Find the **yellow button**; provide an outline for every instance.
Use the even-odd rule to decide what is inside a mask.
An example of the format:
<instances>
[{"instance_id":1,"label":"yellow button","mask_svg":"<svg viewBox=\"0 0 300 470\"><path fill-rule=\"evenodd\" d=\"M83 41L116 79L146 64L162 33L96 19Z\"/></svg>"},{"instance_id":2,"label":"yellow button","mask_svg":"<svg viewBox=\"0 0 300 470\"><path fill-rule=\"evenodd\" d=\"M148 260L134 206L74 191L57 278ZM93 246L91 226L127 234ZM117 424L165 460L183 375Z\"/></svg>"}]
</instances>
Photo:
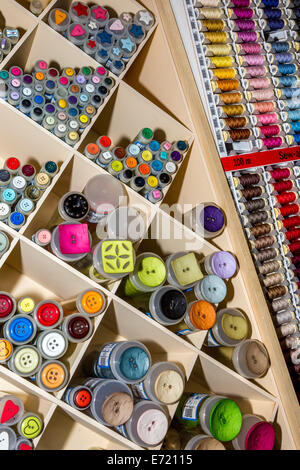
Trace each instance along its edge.
<instances>
[{"instance_id":1,"label":"yellow button","mask_svg":"<svg viewBox=\"0 0 300 470\"><path fill-rule=\"evenodd\" d=\"M51 389L55 389L61 386L63 383L65 379L65 371L63 367L59 364L55 363L50 363L43 368L41 372L41 381L43 385L47 388Z\"/></svg>"},{"instance_id":2,"label":"yellow button","mask_svg":"<svg viewBox=\"0 0 300 470\"><path fill-rule=\"evenodd\" d=\"M67 106L67 102L65 100L61 99L62 100L59 100L58 104L61 109L65 109Z\"/></svg>"},{"instance_id":3,"label":"yellow button","mask_svg":"<svg viewBox=\"0 0 300 470\"><path fill-rule=\"evenodd\" d=\"M123 166L122 162L118 161L114 161L112 164L112 169L117 172L122 171L123 167Z\"/></svg>"},{"instance_id":4,"label":"yellow button","mask_svg":"<svg viewBox=\"0 0 300 470\"><path fill-rule=\"evenodd\" d=\"M40 185L44 186L48 184L50 180L49 176L45 173L39 173L36 177L36 182Z\"/></svg>"},{"instance_id":5,"label":"yellow button","mask_svg":"<svg viewBox=\"0 0 300 470\"><path fill-rule=\"evenodd\" d=\"M77 140L78 137L78 133L76 132L70 132L69 135L70 140L75 140L73 141Z\"/></svg>"},{"instance_id":6,"label":"yellow button","mask_svg":"<svg viewBox=\"0 0 300 470\"><path fill-rule=\"evenodd\" d=\"M103 305L103 299L102 295L98 292L94 291L87 291L83 296L81 302L82 302L82 306L85 312L89 314L94 314L98 312L102 309Z\"/></svg>"},{"instance_id":7,"label":"yellow button","mask_svg":"<svg viewBox=\"0 0 300 470\"><path fill-rule=\"evenodd\" d=\"M81 115L80 118L79 118L82 123L87 123L88 121L88 117L85 115Z\"/></svg>"},{"instance_id":8,"label":"yellow button","mask_svg":"<svg viewBox=\"0 0 300 470\"><path fill-rule=\"evenodd\" d=\"M20 308L24 313L28 313L33 311L35 306L35 302L30 298L24 298L20 303Z\"/></svg>"},{"instance_id":9,"label":"yellow button","mask_svg":"<svg viewBox=\"0 0 300 470\"><path fill-rule=\"evenodd\" d=\"M65 70L65 74L70 77L74 75L74 70L72 68L68 68Z\"/></svg>"},{"instance_id":10,"label":"yellow button","mask_svg":"<svg viewBox=\"0 0 300 470\"><path fill-rule=\"evenodd\" d=\"M142 155L142 159L147 162L151 161L153 157L151 152L147 150L143 152Z\"/></svg>"},{"instance_id":11,"label":"yellow button","mask_svg":"<svg viewBox=\"0 0 300 470\"><path fill-rule=\"evenodd\" d=\"M150 176L147 181L147 182L150 187L154 187L153 188L158 186L158 179L154 176Z\"/></svg>"}]
</instances>

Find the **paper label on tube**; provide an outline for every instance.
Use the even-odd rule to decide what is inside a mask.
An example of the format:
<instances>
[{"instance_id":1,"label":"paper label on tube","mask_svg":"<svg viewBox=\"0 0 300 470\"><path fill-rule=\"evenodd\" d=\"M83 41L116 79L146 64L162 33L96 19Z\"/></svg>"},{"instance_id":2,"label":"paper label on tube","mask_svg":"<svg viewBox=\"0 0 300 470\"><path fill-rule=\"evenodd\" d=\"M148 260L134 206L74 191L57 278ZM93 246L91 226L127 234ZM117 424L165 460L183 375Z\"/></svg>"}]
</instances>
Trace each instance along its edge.
<instances>
[{"instance_id":1,"label":"paper label on tube","mask_svg":"<svg viewBox=\"0 0 300 470\"><path fill-rule=\"evenodd\" d=\"M182 410L182 418L183 420L196 421L198 416L198 410L200 403L209 395L205 394L193 394L186 402Z\"/></svg>"}]
</instances>

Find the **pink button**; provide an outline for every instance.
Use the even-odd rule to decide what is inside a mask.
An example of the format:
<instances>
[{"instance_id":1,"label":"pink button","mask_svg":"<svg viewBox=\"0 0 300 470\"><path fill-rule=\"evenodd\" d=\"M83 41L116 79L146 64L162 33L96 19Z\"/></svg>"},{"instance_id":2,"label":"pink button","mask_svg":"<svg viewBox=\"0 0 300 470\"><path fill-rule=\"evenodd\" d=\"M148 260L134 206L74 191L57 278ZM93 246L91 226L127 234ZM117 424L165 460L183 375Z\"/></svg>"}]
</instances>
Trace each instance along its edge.
<instances>
[{"instance_id":1,"label":"pink button","mask_svg":"<svg viewBox=\"0 0 300 470\"><path fill-rule=\"evenodd\" d=\"M18 67L13 67L11 70L12 75L16 76L20 76L21 74L21 69Z\"/></svg>"},{"instance_id":2,"label":"pink button","mask_svg":"<svg viewBox=\"0 0 300 470\"><path fill-rule=\"evenodd\" d=\"M59 226L59 241L60 249L62 254L74 254L89 253L91 248L90 245L89 235L88 228L87 224L65 224Z\"/></svg>"},{"instance_id":3,"label":"pink button","mask_svg":"<svg viewBox=\"0 0 300 470\"><path fill-rule=\"evenodd\" d=\"M0 318L4 318L8 316L9 316L13 309L13 304L12 299L8 296L4 294L0 294Z\"/></svg>"},{"instance_id":4,"label":"pink button","mask_svg":"<svg viewBox=\"0 0 300 470\"><path fill-rule=\"evenodd\" d=\"M92 82L95 84L99 84L101 80L100 79L99 77L95 76L92 77Z\"/></svg>"},{"instance_id":5,"label":"pink button","mask_svg":"<svg viewBox=\"0 0 300 470\"><path fill-rule=\"evenodd\" d=\"M59 83L64 86L68 85L69 82L67 78L66 77L62 77L59 79Z\"/></svg>"},{"instance_id":6,"label":"pink button","mask_svg":"<svg viewBox=\"0 0 300 470\"><path fill-rule=\"evenodd\" d=\"M13 79L11 83L12 83L12 86L16 88L20 87L21 84L19 79Z\"/></svg>"},{"instance_id":7,"label":"pink button","mask_svg":"<svg viewBox=\"0 0 300 470\"><path fill-rule=\"evenodd\" d=\"M46 70L48 66L46 62L44 61L40 61L38 64L39 68L43 70Z\"/></svg>"},{"instance_id":8,"label":"pink button","mask_svg":"<svg viewBox=\"0 0 300 470\"><path fill-rule=\"evenodd\" d=\"M99 75L105 75L106 73L106 69L102 67L98 67L97 72Z\"/></svg>"},{"instance_id":9,"label":"pink button","mask_svg":"<svg viewBox=\"0 0 300 470\"><path fill-rule=\"evenodd\" d=\"M51 232L47 230L41 230L38 235L38 241L43 244L49 244L51 241Z\"/></svg>"},{"instance_id":10,"label":"pink button","mask_svg":"<svg viewBox=\"0 0 300 470\"><path fill-rule=\"evenodd\" d=\"M160 199L161 195L161 191L157 190L155 190L154 192L153 190L153 194L152 192L154 198L156 199Z\"/></svg>"}]
</instances>

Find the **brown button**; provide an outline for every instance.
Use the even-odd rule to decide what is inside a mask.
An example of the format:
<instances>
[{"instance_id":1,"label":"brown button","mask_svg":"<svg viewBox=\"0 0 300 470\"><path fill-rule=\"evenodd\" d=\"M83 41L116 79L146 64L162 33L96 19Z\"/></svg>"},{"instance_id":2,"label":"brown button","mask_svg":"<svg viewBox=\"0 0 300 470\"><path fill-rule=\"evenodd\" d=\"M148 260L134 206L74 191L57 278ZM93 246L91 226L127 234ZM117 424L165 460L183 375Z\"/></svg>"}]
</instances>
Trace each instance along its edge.
<instances>
[{"instance_id":1,"label":"brown button","mask_svg":"<svg viewBox=\"0 0 300 470\"><path fill-rule=\"evenodd\" d=\"M85 338L88 334L90 330L90 326L88 322L84 317L78 316L71 319L68 325L68 331L71 337L75 339L81 339Z\"/></svg>"},{"instance_id":2,"label":"brown button","mask_svg":"<svg viewBox=\"0 0 300 470\"><path fill-rule=\"evenodd\" d=\"M106 398L102 406L102 415L107 424L111 426L119 426L127 422L131 416L133 411L133 400L131 396L125 393L119 392L121 393L114 393Z\"/></svg>"}]
</instances>

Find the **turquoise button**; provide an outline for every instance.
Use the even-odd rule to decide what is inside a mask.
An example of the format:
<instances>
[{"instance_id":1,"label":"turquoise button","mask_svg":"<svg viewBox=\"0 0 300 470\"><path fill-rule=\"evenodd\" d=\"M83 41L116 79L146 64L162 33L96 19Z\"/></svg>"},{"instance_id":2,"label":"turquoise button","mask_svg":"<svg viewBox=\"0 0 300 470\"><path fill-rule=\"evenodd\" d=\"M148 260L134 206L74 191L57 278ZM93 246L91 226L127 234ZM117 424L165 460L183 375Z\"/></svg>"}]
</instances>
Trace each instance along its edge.
<instances>
[{"instance_id":1,"label":"turquoise button","mask_svg":"<svg viewBox=\"0 0 300 470\"><path fill-rule=\"evenodd\" d=\"M16 197L16 193L13 189L9 188L8 188L4 190L2 194L2 197L5 202L12 202L14 201Z\"/></svg>"}]
</instances>

